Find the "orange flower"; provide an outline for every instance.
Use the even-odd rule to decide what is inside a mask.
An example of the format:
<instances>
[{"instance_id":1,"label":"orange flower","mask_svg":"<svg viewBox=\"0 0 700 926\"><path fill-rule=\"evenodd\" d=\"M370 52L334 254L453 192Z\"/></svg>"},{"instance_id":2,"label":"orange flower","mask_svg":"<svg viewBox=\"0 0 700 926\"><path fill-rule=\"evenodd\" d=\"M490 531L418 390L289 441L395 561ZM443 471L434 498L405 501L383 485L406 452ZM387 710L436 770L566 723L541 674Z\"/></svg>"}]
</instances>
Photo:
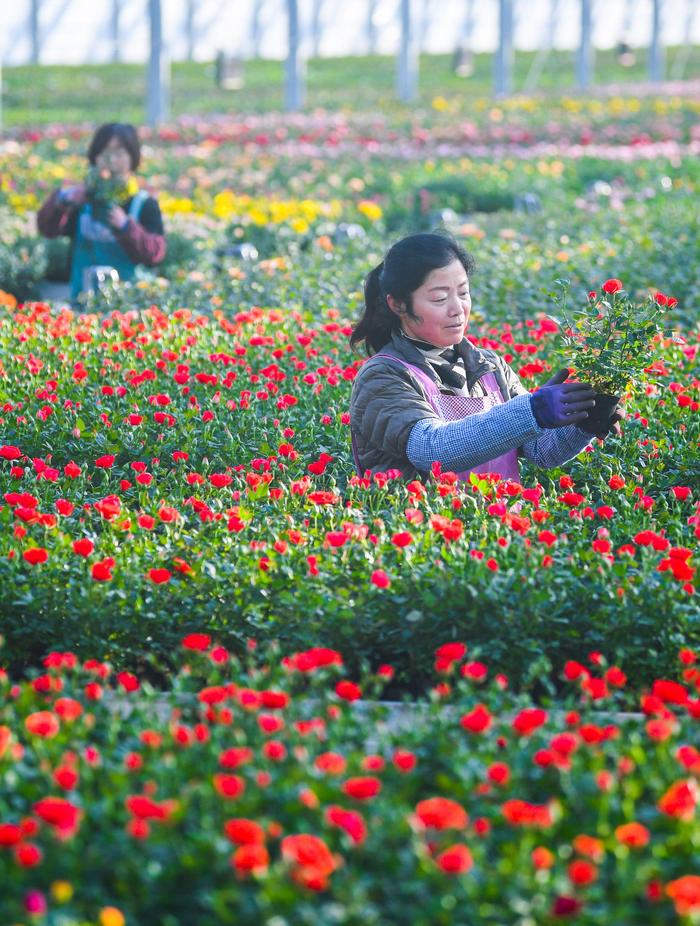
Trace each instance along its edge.
<instances>
[{"instance_id":1,"label":"orange flower","mask_svg":"<svg viewBox=\"0 0 700 926\"><path fill-rule=\"evenodd\" d=\"M615 836L618 841L623 844L633 848L644 847L650 842L650 832L645 826L637 822L631 822L617 827L615 831Z\"/></svg>"},{"instance_id":2,"label":"orange flower","mask_svg":"<svg viewBox=\"0 0 700 926\"><path fill-rule=\"evenodd\" d=\"M258 843L248 843L239 846L232 855L231 860L232 866L240 873L256 873L265 871L269 864L269 854L265 846Z\"/></svg>"},{"instance_id":3,"label":"orange flower","mask_svg":"<svg viewBox=\"0 0 700 926\"><path fill-rule=\"evenodd\" d=\"M579 854L598 862L603 858L604 852L604 847L601 839L584 834L580 834L574 838L572 845L575 851Z\"/></svg>"},{"instance_id":4,"label":"orange flower","mask_svg":"<svg viewBox=\"0 0 700 926\"><path fill-rule=\"evenodd\" d=\"M553 824L552 814L549 806L532 804L519 799L512 799L503 804L501 810L508 823L516 826L549 827Z\"/></svg>"},{"instance_id":5,"label":"orange flower","mask_svg":"<svg viewBox=\"0 0 700 926\"><path fill-rule=\"evenodd\" d=\"M29 733L47 738L53 738L58 734L60 727L57 717L51 711L38 711L27 716L25 720L25 727Z\"/></svg>"},{"instance_id":6,"label":"orange flower","mask_svg":"<svg viewBox=\"0 0 700 926\"><path fill-rule=\"evenodd\" d=\"M531 852L531 857L533 864L536 869L550 869L554 864L555 858L552 852L544 846L538 846Z\"/></svg>"},{"instance_id":7,"label":"orange flower","mask_svg":"<svg viewBox=\"0 0 700 926\"><path fill-rule=\"evenodd\" d=\"M673 900L677 913L681 916L690 915L700 910L700 876L696 875L687 875L666 884L666 893Z\"/></svg>"},{"instance_id":8,"label":"orange flower","mask_svg":"<svg viewBox=\"0 0 700 926\"><path fill-rule=\"evenodd\" d=\"M694 815L696 806L698 802L698 784L692 779L681 779L671 785L658 802L657 807L661 812L684 821L690 820Z\"/></svg>"}]
</instances>

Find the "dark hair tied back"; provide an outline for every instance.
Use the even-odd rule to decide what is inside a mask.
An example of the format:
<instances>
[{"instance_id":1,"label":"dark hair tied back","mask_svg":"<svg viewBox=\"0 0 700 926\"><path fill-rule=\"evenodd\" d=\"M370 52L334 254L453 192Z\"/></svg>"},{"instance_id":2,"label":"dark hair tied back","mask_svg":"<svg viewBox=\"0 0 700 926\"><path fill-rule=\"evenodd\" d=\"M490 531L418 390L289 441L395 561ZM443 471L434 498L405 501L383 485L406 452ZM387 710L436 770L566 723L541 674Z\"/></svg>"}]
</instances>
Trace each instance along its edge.
<instances>
[{"instance_id":1,"label":"dark hair tied back","mask_svg":"<svg viewBox=\"0 0 700 926\"><path fill-rule=\"evenodd\" d=\"M439 233L424 233L407 236L395 243L388 251L384 260L367 275L364 287L365 306L363 314L352 332L350 340L353 347L364 341L368 355L378 352L391 338L393 332L400 329L400 319L389 307L386 296L391 295L397 302L404 303L408 313L412 312L411 296L422 284L432 271L447 266L456 260L462 264L468 276L472 275L474 268L474 260L451 236Z\"/></svg>"}]
</instances>

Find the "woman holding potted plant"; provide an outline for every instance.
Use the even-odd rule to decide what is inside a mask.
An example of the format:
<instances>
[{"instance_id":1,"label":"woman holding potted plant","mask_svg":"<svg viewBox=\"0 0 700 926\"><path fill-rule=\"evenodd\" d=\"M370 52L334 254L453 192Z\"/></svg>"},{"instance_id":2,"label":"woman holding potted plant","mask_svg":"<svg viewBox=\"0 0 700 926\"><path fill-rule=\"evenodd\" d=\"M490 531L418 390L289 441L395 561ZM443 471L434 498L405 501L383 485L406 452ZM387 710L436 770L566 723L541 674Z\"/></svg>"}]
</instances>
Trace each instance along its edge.
<instances>
[{"instance_id":1,"label":"woman holding potted plant","mask_svg":"<svg viewBox=\"0 0 700 926\"><path fill-rule=\"evenodd\" d=\"M134 175L140 164L140 144L134 126L123 123L108 123L97 129L91 141L87 154L90 167L85 182L55 191L42 206L37 218L39 233L49 238L65 235L71 237L70 266L71 299L75 300L89 289L89 277L92 267L114 268L120 280L132 281L135 277L137 265L155 266L165 258L166 244L161 213L157 201L139 188Z\"/></svg>"},{"instance_id":2,"label":"woman holding potted plant","mask_svg":"<svg viewBox=\"0 0 700 926\"><path fill-rule=\"evenodd\" d=\"M568 381L568 369L562 369L534 393L528 392L509 365L495 352L475 347L465 336L471 308L469 283L474 261L453 239L441 234L416 234L398 241L365 280L365 309L351 335L351 344L363 343L370 357L354 381L351 402L351 428L356 466L360 473L398 469L406 477L429 472L434 461L468 481L470 473L498 473L503 478L518 480L518 458L521 454L543 468L557 466L578 454L589 442L594 432L603 437L613 425L613 418L591 432L587 428L588 413L595 405L596 392L586 383Z\"/></svg>"}]
</instances>

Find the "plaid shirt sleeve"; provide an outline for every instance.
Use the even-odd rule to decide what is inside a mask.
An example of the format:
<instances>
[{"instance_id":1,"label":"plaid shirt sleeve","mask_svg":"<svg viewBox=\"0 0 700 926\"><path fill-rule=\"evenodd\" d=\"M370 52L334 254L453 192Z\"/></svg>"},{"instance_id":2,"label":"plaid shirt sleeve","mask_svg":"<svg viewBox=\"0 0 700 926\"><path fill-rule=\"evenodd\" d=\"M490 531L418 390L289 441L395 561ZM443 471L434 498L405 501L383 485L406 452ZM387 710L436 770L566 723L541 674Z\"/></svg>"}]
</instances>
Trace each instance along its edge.
<instances>
[{"instance_id":1,"label":"plaid shirt sleeve","mask_svg":"<svg viewBox=\"0 0 700 926\"><path fill-rule=\"evenodd\" d=\"M579 454L593 439L593 435L588 434L573 424L565 427L554 429L539 429L539 435L534 439L524 442L522 446L523 453L526 458L540 468L552 468L561 465ZM530 395L510 366L502 365L511 396Z\"/></svg>"},{"instance_id":2,"label":"plaid shirt sleeve","mask_svg":"<svg viewBox=\"0 0 700 926\"><path fill-rule=\"evenodd\" d=\"M439 460L445 468L456 471L474 468L528 442L536 442L539 435L545 433L537 424L530 406L529 394L524 394L487 411L472 415L460 420L447 422L436 418L421 419L412 427L407 446L407 455L409 460L418 471L427 472L433 462Z\"/></svg>"}]
</instances>

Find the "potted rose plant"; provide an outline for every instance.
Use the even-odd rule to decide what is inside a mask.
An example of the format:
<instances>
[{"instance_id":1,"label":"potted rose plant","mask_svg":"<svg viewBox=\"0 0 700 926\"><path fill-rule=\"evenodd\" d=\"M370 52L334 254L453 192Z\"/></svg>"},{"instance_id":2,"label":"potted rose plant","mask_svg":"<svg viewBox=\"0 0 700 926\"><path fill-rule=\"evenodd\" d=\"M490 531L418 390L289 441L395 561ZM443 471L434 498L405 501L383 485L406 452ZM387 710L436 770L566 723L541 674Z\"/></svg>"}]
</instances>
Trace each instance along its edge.
<instances>
[{"instance_id":1,"label":"potted rose plant","mask_svg":"<svg viewBox=\"0 0 700 926\"><path fill-rule=\"evenodd\" d=\"M556 281L561 291L552 295L559 308L558 316L547 316L559 325L561 335L557 353L579 379L590 384L597 391L596 404L586 422L586 429L597 433L606 429L623 392L639 380L644 370L653 362L654 342L663 332L660 322L666 308L676 305L677 300L660 293L650 294L642 304L636 303L624 289L620 279L607 279L602 286L602 293L589 292L586 303L571 309L568 304L570 289L568 281Z\"/></svg>"},{"instance_id":2,"label":"potted rose plant","mask_svg":"<svg viewBox=\"0 0 700 926\"><path fill-rule=\"evenodd\" d=\"M93 166L89 169L86 180L87 196L92 208L93 216L99 222L106 223L109 212L113 205L126 199L130 193L128 181L121 177L115 176L108 170Z\"/></svg>"}]
</instances>

